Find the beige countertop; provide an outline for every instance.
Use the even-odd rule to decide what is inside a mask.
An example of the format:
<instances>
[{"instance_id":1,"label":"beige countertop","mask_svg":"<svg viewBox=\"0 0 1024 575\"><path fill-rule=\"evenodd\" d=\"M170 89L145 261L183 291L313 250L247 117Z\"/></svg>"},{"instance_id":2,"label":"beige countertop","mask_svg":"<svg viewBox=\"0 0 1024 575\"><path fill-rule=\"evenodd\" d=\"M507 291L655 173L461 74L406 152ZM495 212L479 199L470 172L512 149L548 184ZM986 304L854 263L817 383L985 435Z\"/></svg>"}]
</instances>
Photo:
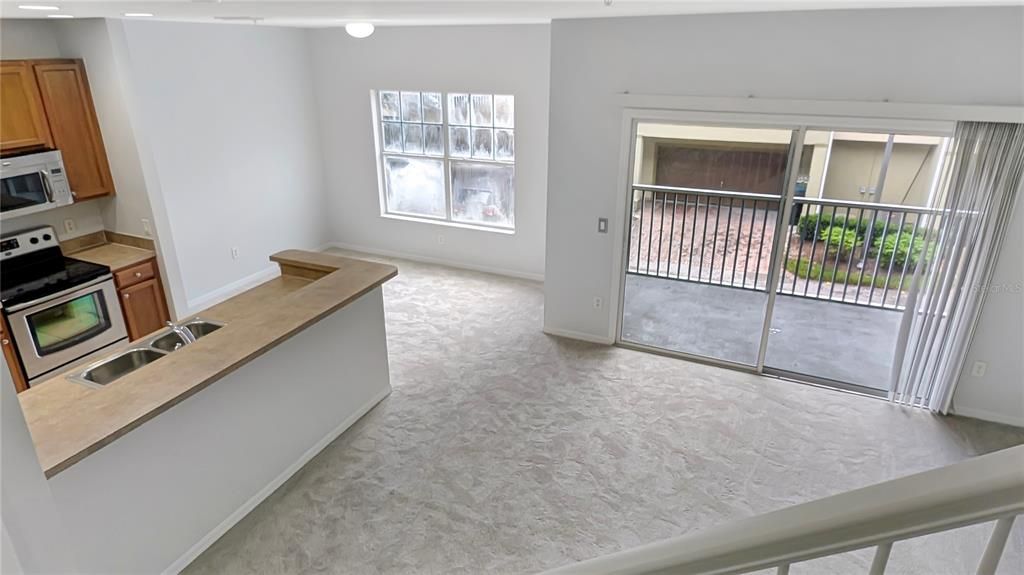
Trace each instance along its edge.
<instances>
[{"instance_id":1,"label":"beige countertop","mask_svg":"<svg viewBox=\"0 0 1024 575\"><path fill-rule=\"evenodd\" d=\"M394 266L339 256L296 250L286 250L270 257L282 268L282 275L199 313L198 317L224 322L226 326L97 390L68 380L65 373L34 386L18 395L41 464L47 477L52 477L221 378L397 275L397 270ZM110 354L131 346L126 344Z\"/></svg>"},{"instance_id":2,"label":"beige countertop","mask_svg":"<svg viewBox=\"0 0 1024 575\"><path fill-rule=\"evenodd\" d=\"M88 248L70 253L69 256L77 259L110 267L113 272L151 259L156 255L154 251L117 243L107 243L102 245Z\"/></svg>"}]
</instances>

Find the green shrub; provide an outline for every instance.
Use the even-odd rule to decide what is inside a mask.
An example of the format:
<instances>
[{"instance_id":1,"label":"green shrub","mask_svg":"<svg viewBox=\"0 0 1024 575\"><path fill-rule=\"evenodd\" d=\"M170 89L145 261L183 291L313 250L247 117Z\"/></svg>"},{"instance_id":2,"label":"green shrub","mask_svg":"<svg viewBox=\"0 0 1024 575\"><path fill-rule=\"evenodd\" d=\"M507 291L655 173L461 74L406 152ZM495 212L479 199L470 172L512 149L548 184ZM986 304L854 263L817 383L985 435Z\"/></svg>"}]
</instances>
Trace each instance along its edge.
<instances>
[{"instance_id":1,"label":"green shrub","mask_svg":"<svg viewBox=\"0 0 1024 575\"><path fill-rule=\"evenodd\" d=\"M821 237L826 243L827 253L834 256L838 253L839 257L845 261L860 242L860 239L856 229L845 229L841 226L830 226Z\"/></svg>"},{"instance_id":2,"label":"green shrub","mask_svg":"<svg viewBox=\"0 0 1024 575\"><path fill-rule=\"evenodd\" d=\"M886 234L885 238L879 238L875 240L873 247L881 265L887 268L893 264L901 269L905 265L910 269L915 268L924 252L925 261L931 261L935 246L935 241L927 241L921 234L913 235L909 232L900 234L894 233Z\"/></svg>"},{"instance_id":3,"label":"green shrub","mask_svg":"<svg viewBox=\"0 0 1024 575\"><path fill-rule=\"evenodd\" d=\"M825 239L826 230L831 227L841 227L847 229L855 229L859 240L863 240L868 229L871 225L871 217L848 219L844 216L838 216L832 213L822 213L802 216L798 222L798 232L804 240L813 240L816 228L818 240ZM876 218L871 236L872 242L876 241L884 232L888 234L897 232L899 215L893 215L886 231L886 217L880 213ZM913 228L913 224L904 224L904 234L910 233Z\"/></svg>"},{"instance_id":4,"label":"green shrub","mask_svg":"<svg viewBox=\"0 0 1024 575\"><path fill-rule=\"evenodd\" d=\"M798 260L790 258L785 265L787 270L801 278L810 278L811 280L853 285L885 287L886 283L886 274L880 272L878 276L873 276L866 272L854 269L848 275L844 266L825 265L805 260ZM898 288L900 281L900 276L893 274L889 277L888 288Z\"/></svg>"}]
</instances>

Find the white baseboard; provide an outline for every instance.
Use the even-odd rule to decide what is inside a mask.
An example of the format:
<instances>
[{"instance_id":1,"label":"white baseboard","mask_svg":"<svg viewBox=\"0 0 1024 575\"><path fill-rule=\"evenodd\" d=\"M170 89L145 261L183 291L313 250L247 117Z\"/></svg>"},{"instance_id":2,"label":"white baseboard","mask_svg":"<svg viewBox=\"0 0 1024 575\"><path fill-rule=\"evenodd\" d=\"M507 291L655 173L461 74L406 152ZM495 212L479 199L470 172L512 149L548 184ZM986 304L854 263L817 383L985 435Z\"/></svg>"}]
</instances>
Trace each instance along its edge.
<instances>
[{"instance_id":1,"label":"white baseboard","mask_svg":"<svg viewBox=\"0 0 1024 575\"><path fill-rule=\"evenodd\" d=\"M187 300L188 311L186 315L192 315L198 313L231 297L267 281L279 275L280 271L278 265L274 264L264 269L196 298Z\"/></svg>"},{"instance_id":2,"label":"white baseboard","mask_svg":"<svg viewBox=\"0 0 1024 575\"><path fill-rule=\"evenodd\" d=\"M328 445L338 437L371 409L391 393L391 386L376 395L348 418L317 442L279 475L254 495L164 570L165 575L178 574L236 524Z\"/></svg>"},{"instance_id":3,"label":"white baseboard","mask_svg":"<svg viewBox=\"0 0 1024 575\"><path fill-rule=\"evenodd\" d=\"M441 258L437 258L374 248L339 242L329 242L321 247L321 251L331 248L335 248L367 253L373 255L405 259L413 261L450 267L534 281L543 282L544 278L543 274L536 274L487 266L482 266Z\"/></svg>"},{"instance_id":4,"label":"white baseboard","mask_svg":"<svg viewBox=\"0 0 1024 575\"><path fill-rule=\"evenodd\" d=\"M954 405L952 410L952 414L967 417L1024 428L1024 418L1011 416L986 410L967 407L958 407Z\"/></svg>"},{"instance_id":5,"label":"white baseboard","mask_svg":"<svg viewBox=\"0 0 1024 575\"><path fill-rule=\"evenodd\" d=\"M541 331L547 334L565 338L573 339L597 344L610 345L614 344L614 339L576 331L551 328L545 325Z\"/></svg>"}]
</instances>

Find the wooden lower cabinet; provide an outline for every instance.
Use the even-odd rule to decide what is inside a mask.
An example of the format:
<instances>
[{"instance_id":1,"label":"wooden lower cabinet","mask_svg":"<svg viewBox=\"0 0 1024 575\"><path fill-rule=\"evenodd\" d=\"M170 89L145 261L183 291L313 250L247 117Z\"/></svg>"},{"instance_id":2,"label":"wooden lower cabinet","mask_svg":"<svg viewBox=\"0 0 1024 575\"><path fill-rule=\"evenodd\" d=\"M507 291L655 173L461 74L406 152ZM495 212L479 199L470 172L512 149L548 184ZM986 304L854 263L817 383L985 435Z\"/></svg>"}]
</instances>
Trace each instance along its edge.
<instances>
[{"instance_id":1,"label":"wooden lower cabinet","mask_svg":"<svg viewBox=\"0 0 1024 575\"><path fill-rule=\"evenodd\" d=\"M150 334L164 327L170 318L163 290L156 272L155 259L114 272L118 284L120 301L129 339L133 341Z\"/></svg>"},{"instance_id":2,"label":"wooden lower cabinet","mask_svg":"<svg viewBox=\"0 0 1024 575\"><path fill-rule=\"evenodd\" d=\"M3 353L15 387L18 393L28 389L27 379L22 368L21 361L10 335L9 327L5 317L0 316L0 343L2 343Z\"/></svg>"}]
</instances>

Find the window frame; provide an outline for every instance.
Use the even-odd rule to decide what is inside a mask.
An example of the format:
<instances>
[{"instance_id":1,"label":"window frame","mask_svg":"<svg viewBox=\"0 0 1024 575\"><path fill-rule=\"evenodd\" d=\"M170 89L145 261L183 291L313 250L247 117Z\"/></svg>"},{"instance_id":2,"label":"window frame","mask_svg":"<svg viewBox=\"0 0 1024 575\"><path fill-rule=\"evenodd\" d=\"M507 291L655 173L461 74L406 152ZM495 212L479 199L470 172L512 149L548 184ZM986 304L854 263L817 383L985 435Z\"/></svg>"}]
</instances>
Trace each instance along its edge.
<instances>
[{"instance_id":1,"label":"window frame","mask_svg":"<svg viewBox=\"0 0 1024 575\"><path fill-rule=\"evenodd\" d=\"M378 182L381 217L514 235L516 231L516 191L515 180L516 158L516 114L513 107L512 127L496 127L494 123L494 96L512 96L514 105L515 95L508 93L493 93L483 94L467 91L417 90L375 89L370 91ZM422 121L422 94L440 94L441 104L442 154L436 155L389 151L385 150L383 130L384 122L381 97L384 92L396 92L399 96L399 103L403 92L420 94L421 118L419 122L404 122L400 108L397 123L403 126L407 123L417 123L422 126L429 124ZM509 225L503 225L484 222L468 222L454 218L453 177L452 162L461 164L512 167L512 187L509 202ZM441 216L408 212L392 209L388 201L390 184L388 180L386 164L388 157L406 158L416 160L436 160L442 163L445 215ZM471 103L473 94L488 95L492 98L492 156L495 156L496 139L494 135L498 129L511 130L513 139L513 156L511 160L498 160L493 158L472 158L472 110ZM469 118L466 124L453 125L449 123L449 97L453 94L466 94ZM466 157L451 156L451 127L467 127L470 131L470 155Z\"/></svg>"}]
</instances>

